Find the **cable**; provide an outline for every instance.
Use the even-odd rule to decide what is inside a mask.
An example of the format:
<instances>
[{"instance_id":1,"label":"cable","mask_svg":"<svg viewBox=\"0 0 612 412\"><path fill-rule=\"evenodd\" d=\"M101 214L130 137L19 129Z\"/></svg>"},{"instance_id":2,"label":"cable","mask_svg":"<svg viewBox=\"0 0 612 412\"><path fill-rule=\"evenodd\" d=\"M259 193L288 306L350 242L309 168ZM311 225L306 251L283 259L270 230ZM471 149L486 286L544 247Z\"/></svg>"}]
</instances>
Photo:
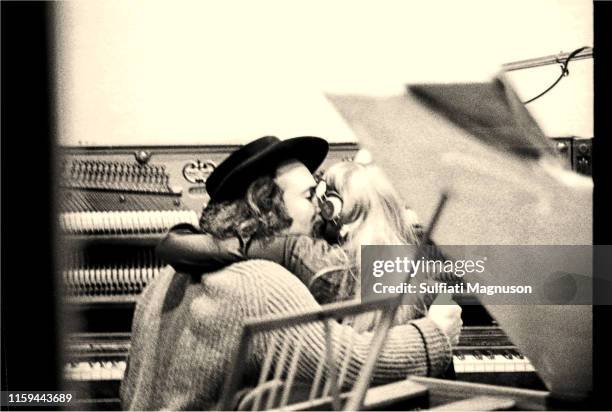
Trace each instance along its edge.
<instances>
[{"instance_id":1,"label":"cable","mask_svg":"<svg viewBox=\"0 0 612 412\"><path fill-rule=\"evenodd\" d=\"M541 97L547 93L552 89L559 83L562 78L568 76L569 74L568 66L570 61L579 53L588 48L589 47L582 47L577 49L570 53L563 63L559 62L561 65L561 75L556 79L554 83L541 93L534 97L522 103L524 104L528 104Z\"/></svg>"}]
</instances>

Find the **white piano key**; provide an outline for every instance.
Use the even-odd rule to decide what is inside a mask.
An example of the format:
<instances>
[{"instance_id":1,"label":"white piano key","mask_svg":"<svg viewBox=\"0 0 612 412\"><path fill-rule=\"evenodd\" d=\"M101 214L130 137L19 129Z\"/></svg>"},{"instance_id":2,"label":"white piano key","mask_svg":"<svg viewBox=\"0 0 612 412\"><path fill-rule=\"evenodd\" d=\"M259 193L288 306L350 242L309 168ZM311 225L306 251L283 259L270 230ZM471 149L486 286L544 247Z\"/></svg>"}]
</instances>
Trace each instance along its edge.
<instances>
[{"instance_id":1,"label":"white piano key","mask_svg":"<svg viewBox=\"0 0 612 412\"><path fill-rule=\"evenodd\" d=\"M525 366L525 370L528 372L534 372L535 370L535 369L531 362L526 358L525 357L526 362Z\"/></svg>"},{"instance_id":2,"label":"white piano key","mask_svg":"<svg viewBox=\"0 0 612 412\"><path fill-rule=\"evenodd\" d=\"M73 213L66 213L64 214L65 218L66 230L69 233L76 233L75 214Z\"/></svg>"},{"instance_id":3,"label":"white piano key","mask_svg":"<svg viewBox=\"0 0 612 412\"><path fill-rule=\"evenodd\" d=\"M93 362L92 365L90 380L101 380L102 378L102 367L100 363L98 362Z\"/></svg>"},{"instance_id":4,"label":"white piano key","mask_svg":"<svg viewBox=\"0 0 612 412\"><path fill-rule=\"evenodd\" d=\"M468 373L472 372L476 372L476 358L472 355L465 355L464 370L464 372Z\"/></svg>"},{"instance_id":5,"label":"white piano key","mask_svg":"<svg viewBox=\"0 0 612 412\"><path fill-rule=\"evenodd\" d=\"M86 277L85 268L81 267L78 270L78 280L79 288L82 292L86 287Z\"/></svg>"},{"instance_id":6,"label":"white piano key","mask_svg":"<svg viewBox=\"0 0 612 412\"><path fill-rule=\"evenodd\" d=\"M112 230L110 222L110 213L106 211L102 212L102 231L104 234L108 234L112 233Z\"/></svg>"},{"instance_id":7,"label":"white piano key","mask_svg":"<svg viewBox=\"0 0 612 412\"><path fill-rule=\"evenodd\" d=\"M113 234L116 233L122 233L122 224L120 218L120 214L117 212L109 212L108 217L109 215L109 233Z\"/></svg>"},{"instance_id":8,"label":"white piano key","mask_svg":"<svg viewBox=\"0 0 612 412\"><path fill-rule=\"evenodd\" d=\"M100 213L95 212L88 215L88 216L91 220L90 221L90 228L92 232L97 232L99 231L100 223Z\"/></svg>"},{"instance_id":9,"label":"white piano key","mask_svg":"<svg viewBox=\"0 0 612 412\"><path fill-rule=\"evenodd\" d=\"M170 211L159 211L159 228L161 232L165 232L169 230L173 226L174 226L177 219L177 214L180 212Z\"/></svg>"},{"instance_id":10,"label":"white piano key","mask_svg":"<svg viewBox=\"0 0 612 412\"><path fill-rule=\"evenodd\" d=\"M154 218L155 212L153 211L145 211L147 212L142 212L138 218L139 222L139 223L142 227L146 227L147 231L152 233L156 231L157 230L155 226L155 216Z\"/></svg>"},{"instance_id":11,"label":"white piano key","mask_svg":"<svg viewBox=\"0 0 612 412\"><path fill-rule=\"evenodd\" d=\"M59 225L62 231L67 232L68 232L66 221L66 214L64 213L65 214L60 214L59 219Z\"/></svg>"},{"instance_id":12,"label":"white piano key","mask_svg":"<svg viewBox=\"0 0 612 412\"><path fill-rule=\"evenodd\" d=\"M88 362L78 362L76 366L73 370L73 375L79 380L89 380L91 368Z\"/></svg>"},{"instance_id":13,"label":"white piano key","mask_svg":"<svg viewBox=\"0 0 612 412\"><path fill-rule=\"evenodd\" d=\"M151 282L153 279L153 271L154 269L150 266L147 267L146 276L146 282L147 284Z\"/></svg>"},{"instance_id":14,"label":"white piano key","mask_svg":"<svg viewBox=\"0 0 612 412\"><path fill-rule=\"evenodd\" d=\"M74 233L79 234L77 233L82 233L84 230L84 225L83 218L81 214L82 213L73 213L71 217L72 222L74 230L73 234Z\"/></svg>"},{"instance_id":15,"label":"white piano key","mask_svg":"<svg viewBox=\"0 0 612 412\"><path fill-rule=\"evenodd\" d=\"M516 362L506 359L506 362L504 366L505 369L503 370L506 372L515 372L517 371L516 366Z\"/></svg>"},{"instance_id":16,"label":"white piano key","mask_svg":"<svg viewBox=\"0 0 612 412\"><path fill-rule=\"evenodd\" d=\"M111 368L106 366L107 365L103 365L101 369L100 375L102 380L109 380L113 379L113 375L112 370Z\"/></svg>"},{"instance_id":17,"label":"white piano key","mask_svg":"<svg viewBox=\"0 0 612 412\"><path fill-rule=\"evenodd\" d=\"M110 284L111 282L111 289L114 293L118 291L118 284L119 286L118 277L117 267L114 263L111 268L111 279Z\"/></svg>"},{"instance_id":18,"label":"white piano key","mask_svg":"<svg viewBox=\"0 0 612 412\"><path fill-rule=\"evenodd\" d=\"M138 216L139 226L139 233L150 231L150 222L151 216L153 212L146 212L145 214L141 214Z\"/></svg>"},{"instance_id":19,"label":"white piano key","mask_svg":"<svg viewBox=\"0 0 612 412\"><path fill-rule=\"evenodd\" d=\"M110 289L110 268L106 267L103 267L101 271L102 279L102 289L105 293L106 292Z\"/></svg>"},{"instance_id":20,"label":"white piano key","mask_svg":"<svg viewBox=\"0 0 612 412\"><path fill-rule=\"evenodd\" d=\"M120 292L124 292L126 291L125 284L126 268L122 265L118 266L117 271L118 275Z\"/></svg>"},{"instance_id":21,"label":"white piano key","mask_svg":"<svg viewBox=\"0 0 612 412\"><path fill-rule=\"evenodd\" d=\"M135 269L133 266L130 266L129 270L128 268L128 287L130 291L133 291L134 285L136 285L136 278Z\"/></svg>"},{"instance_id":22,"label":"white piano key","mask_svg":"<svg viewBox=\"0 0 612 412\"><path fill-rule=\"evenodd\" d=\"M122 380L124 375L124 371L114 366L111 370L111 379L116 380Z\"/></svg>"},{"instance_id":23,"label":"white piano key","mask_svg":"<svg viewBox=\"0 0 612 412\"><path fill-rule=\"evenodd\" d=\"M455 356L454 355L453 359L455 371L457 373L461 373L465 372L465 359L460 359L459 357Z\"/></svg>"},{"instance_id":24,"label":"white piano key","mask_svg":"<svg viewBox=\"0 0 612 412\"><path fill-rule=\"evenodd\" d=\"M72 213L70 217L70 224L73 233L79 233L81 232L85 229L82 225L82 218L80 213Z\"/></svg>"},{"instance_id":25,"label":"white piano key","mask_svg":"<svg viewBox=\"0 0 612 412\"><path fill-rule=\"evenodd\" d=\"M70 233L74 232L72 221L72 213L63 213L61 216L62 226L63 230L68 233Z\"/></svg>"},{"instance_id":26,"label":"white piano key","mask_svg":"<svg viewBox=\"0 0 612 412\"><path fill-rule=\"evenodd\" d=\"M494 366L494 372L505 372L505 368L506 358L501 355L495 355L495 358L493 362Z\"/></svg>"},{"instance_id":27,"label":"white piano key","mask_svg":"<svg viewBox=\"0 0 612 412\"><path fill-rule=\"evenodd\" d=\"M93 272L91 269L87 268L84 270L85 280L85 286L87 290L91 291L92 289L92 282Z\"/></svg>"},{"instance_id":28,"label":"white piano key","mask_svg":"<svg viewBox=\"0 0 612 412\"><path fill-rule=\"evenodd\" d=\"M81 216L83 223L84 231L87 233L92 233L94 224L93 222L95 218L95 213L82 213Z\"/></svg>"},{"instance_id":29,"label":"white piano key","mask_svg":"<svg viewBox=\"0 0 612 412\"><path fill-rule=\"evenodd\" d=\"M98 290L102 287L103 283L102 274L102 270L100 267L96 267L94 270L94 284Z\"/></svg>"},{"instance_id":30,"label":"white piano key","mask_svg":"<svg viewBox=\"0 0 612 412\"><path fill-rule=\"evenodd\" d=\"M136 226L135 217L135 212L127 212L125 216L126 216L125 222L126 224L125 231L129 233L134 233L136 230L137 224Z\"/></svg>"},{"instance_id":31,"label":"white piano key","mask_svg":"<svg viewBox=\"0 0 612 412\"><path fill-rule=\"evenodd\" d=\"M130 212L129 224L130 226L130 231L134 233L138 233L140 226L139 218L139 213L137 212Z\"/></svg>"},{"instance_id":32,"label":"white piano key","mask_svg":"<svg viewBox=\"0 0 612 412\"><path fill-rule=\"evenodd\" d=\"M118 233L120 234L124 234L126 233L126 229L127 223L126 224L127 215L124 213L115 213L115 221L117 222L118 228Z\"/></svg>"}]
</instances>

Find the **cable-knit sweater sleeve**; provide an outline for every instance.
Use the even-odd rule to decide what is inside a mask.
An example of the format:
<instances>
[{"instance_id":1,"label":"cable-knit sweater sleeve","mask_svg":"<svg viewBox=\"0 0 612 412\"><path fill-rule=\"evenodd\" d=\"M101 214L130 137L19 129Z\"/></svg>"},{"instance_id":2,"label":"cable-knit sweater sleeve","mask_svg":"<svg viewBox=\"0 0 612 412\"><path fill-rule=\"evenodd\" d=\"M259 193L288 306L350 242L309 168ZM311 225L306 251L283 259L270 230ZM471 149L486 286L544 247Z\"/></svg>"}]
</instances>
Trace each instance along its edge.
<instances>
[{"instance_id":1,"label":"cable-knit sweater sleeve","mask_svg":"<svg viewBox=\"0 0 612 412\"><path fill-rule=\"evenodd\" d=\"M437 376L445 371L452 357L451 350L447 337L426 317L403 325L393 326L390 330L373 374L373 379L375 384L388 382L404 378L408 375L426 375ZM263 312L254 315L264 316L297 313L321 308L304 285L289 272L283 268L270 262L260 261L262 272L256 273L258 287L254 294ZM322 321L307 324L278 330L264 334L256 340L256 356L262 359L273 342L283 342L289 339L291 348L301 344L302 352L298 366L298 375L307 378L313 378L319 361L325 357L325 329ZM342 325L334 321L332 325L332 340L334 344L334 353L344 355L350 350L350 359L344 384L352 384L357 378L360 370L369 353L373 336L372 332L358 332L350 326ZM337 365L340 369L346 356L337 356Z\"/></svg>"}]
</instances>

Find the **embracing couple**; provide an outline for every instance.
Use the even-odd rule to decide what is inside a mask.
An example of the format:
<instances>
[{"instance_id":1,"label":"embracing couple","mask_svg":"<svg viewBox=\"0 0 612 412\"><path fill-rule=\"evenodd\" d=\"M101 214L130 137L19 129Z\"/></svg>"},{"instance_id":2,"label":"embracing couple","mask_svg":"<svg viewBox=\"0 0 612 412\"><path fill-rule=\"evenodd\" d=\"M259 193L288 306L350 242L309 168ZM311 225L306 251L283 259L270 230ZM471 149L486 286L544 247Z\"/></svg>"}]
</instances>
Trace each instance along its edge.
<instances>
[{"instance_id":1,"label":"embracing couple","mask_svg":"<svg viewBox=\"0 0 612 412\"><path fill-rule=\"evenodd\" d=\"M193 410L214 408L220 397L224 379L245 320L270 315L284 315L315 310L322 304L354 298L360 292L360 245L418 244L421 237L414 220L380 169L368 162L344 161L331 165L318 183L313 175L328 154L328 142L318 137L299 137L282 141L269 135L253 141L234 152L214 170L205 184L211 200L203 211L198 229L183 224L173 228L157 247L159 256L171 265L160 273L147 287L139 299L134 316L128 366L120 389L123 409L148 410ZM430 306L432 297L421 306L403 306L397 314L373 373L373 384L395 381L410 375L440 376L452 361L451 345L457 342L462 323L459 306ZM272 333L255 346L243 361L245 370L258 370L270 343L280 339L306 337L297 375L306 380L315 376L316 361L325 354L325 334L323 325L316 323ZM334 323L332 330L335 339L353 341L347 384L352 384L367 356L373 336L374 319L363 316L350 325Z\"/></svg>"}]
</instances>

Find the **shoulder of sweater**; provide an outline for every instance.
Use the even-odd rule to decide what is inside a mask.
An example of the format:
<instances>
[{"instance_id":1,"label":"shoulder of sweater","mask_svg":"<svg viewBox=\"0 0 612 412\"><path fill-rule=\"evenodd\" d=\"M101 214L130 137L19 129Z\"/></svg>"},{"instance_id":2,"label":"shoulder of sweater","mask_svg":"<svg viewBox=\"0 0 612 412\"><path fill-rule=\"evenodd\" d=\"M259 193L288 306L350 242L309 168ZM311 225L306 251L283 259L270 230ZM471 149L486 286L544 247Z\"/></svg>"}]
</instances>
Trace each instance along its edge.
<instances>
[{"instance_id":1,"label":"shoulder of sweater","mask_svg":"<svg viewBox=\"0 0 612 412\"><path fill-rule=\"evenodd\" d=\"M266 260L255 259L237 263L230 266L231 270L240 278L239 282L247 285L245 293L256 294L266 305L277 302L283 302L281 306L287 306L286 309L292 311L304 305L309 306L314 305L318 306L313 296L306 286L291 272L284 267L274 262Z\"/></svg>"},{"instance_id":2,"label":"shoulder of sweater","mask_svg":"<svg viewBox=\"0 0 612 412\"><path fill-rule=\"evenodd\" d=\"M294 274L278 263L267 260L259 259L250 259L245 261L234 263L216 272L202 275L202 283L206 282L207 278L214 278L222 282L227 282L234 285L240 283L248 283L258 287L275 286L284 286L292 288L306 288L298 278Z\"/></svg>"},{"instance_id":3,"label":"shoulder of sweater","mask_svg":"<svg viewBox=\"0 0 612 412\"><path fill-rule=\"evenodd\" d=\"M291 272L281 265L273 261L260 259L250 259L234 263L222 269L241 275L246 274L250 274L254 276L264 276L270 274L291 275Z\"/></svg>"},{"instance_id":4,"label":"shoulder of sweater","mask_svg":"<svg viewBox=\"0 0 612 412\"><path fill-rule=\"evenodd\" d=\"M280 264L268 260L258 259L253 259L237 263L230 266L232 271L244 275L262 285L282 285L293 288L303 288L307 290L306 286L290 271Z\"/></svg>"},{"instance_id":5,"label":"shoulder of sweater","mask_svg":"<svg viewBox=\"0 0 612 412\"><path fill-rule=\"evenodd\" d=\"M202 276L202 282L207 284L206 277L210 276L219 297L230 298L246 317L260 317L265 315L298 312L319 307L309 290L295 275L279 264L266 260L253 259L230 265L220 271Z\"/></svg>"}]
</instances>

